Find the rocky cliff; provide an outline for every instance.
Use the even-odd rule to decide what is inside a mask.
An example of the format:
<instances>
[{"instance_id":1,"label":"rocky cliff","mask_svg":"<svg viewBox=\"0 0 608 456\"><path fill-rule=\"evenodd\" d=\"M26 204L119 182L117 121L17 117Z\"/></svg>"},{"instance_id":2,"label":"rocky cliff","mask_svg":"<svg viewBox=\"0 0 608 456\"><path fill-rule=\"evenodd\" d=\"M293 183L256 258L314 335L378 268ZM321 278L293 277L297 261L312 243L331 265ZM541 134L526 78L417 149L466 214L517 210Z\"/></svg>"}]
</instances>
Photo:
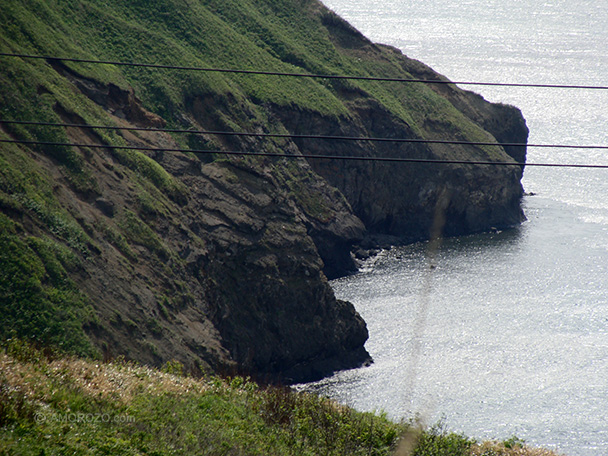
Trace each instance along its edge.
<instances>
[{"instance_id":1,"label":"rocky cliff","mask_svg":"<svg viewBox=\"0 0 608 456\"><path fill-rule=\"evenodd\" d=\"M78 354L110 358L121 356L157 366L176 358L193 371L240 371L289 382L307 380L368 362L366 325L351 304L336 299L326 279L355 269L349 248L369 234L389 235L397 239L425 239L440 207L446 220L444 233L454 235L521 222L521 167L362 162L297 157L301 155L350 155L496 161L525 160L525 149L452 144L306 139L300 135L319 135L525 143L528 131L517 108L488 103L479 96L452 86L232 74L1 56L0 61L0 228L0 338L22 337ZM316 0L123 2L119 1L22 2L9 0L0 12L0 52L198 67L436 79L442 77L393 48L372 43ZM288 154L286 158L225 155L223 150ZM270 137L209 133L223 131L274 134ZM177 133L185 129L210 132L193 134ZM24 124L19 121L60 124Z\"/></svg>"}]
</instances>

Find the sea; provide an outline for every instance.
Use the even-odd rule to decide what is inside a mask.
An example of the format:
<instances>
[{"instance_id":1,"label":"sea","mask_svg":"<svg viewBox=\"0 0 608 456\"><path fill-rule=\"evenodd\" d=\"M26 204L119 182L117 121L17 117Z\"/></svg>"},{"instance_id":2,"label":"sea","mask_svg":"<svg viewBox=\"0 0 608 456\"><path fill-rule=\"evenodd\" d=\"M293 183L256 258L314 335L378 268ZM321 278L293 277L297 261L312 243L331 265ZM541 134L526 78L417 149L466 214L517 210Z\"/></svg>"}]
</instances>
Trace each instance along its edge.
<instances>
[{"instance_id":1,"label":"sea","mask_svg":"<svg viewBox=\"0 0 608 456\"><path fill-rule=\"evenodd\" d=\"M416 420L473 438L504 440L516 437L528 445L544 447L571 456L608 456L608 169L529 167L525 171L523 182L527 194L522 203L528 221L511 230L446 239L439 243L422 243L386 250L366 263L358 274L332 281L337 297L351 301L367 322L370 336L366 346L375 361L371 366L337 373L331 377L299 388L320 393L361 410L385 413L394 420ZM324 0L325 4L374 41L398 47L406 56L417 59L454 81L608 86L608 2L604 0ZM529 144L608 145L608 89L466 86L460 87L479 93L488 100L520 107L530 130ZM608 165L608 149L528 147L528 163Z\"/></svg>"}]
</instances>

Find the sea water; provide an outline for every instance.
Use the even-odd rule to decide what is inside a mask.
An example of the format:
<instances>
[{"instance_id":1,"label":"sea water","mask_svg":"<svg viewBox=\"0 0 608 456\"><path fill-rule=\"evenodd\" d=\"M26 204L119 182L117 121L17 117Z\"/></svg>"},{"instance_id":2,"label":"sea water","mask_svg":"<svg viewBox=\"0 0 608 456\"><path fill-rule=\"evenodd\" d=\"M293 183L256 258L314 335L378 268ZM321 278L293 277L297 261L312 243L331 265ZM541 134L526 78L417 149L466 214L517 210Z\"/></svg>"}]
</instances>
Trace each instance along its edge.
<instances>
[{"instance_id":1,"label":"sea water","mask_svg":"<svg viewBox=\"0 0 608 456\"><path fill-rule=\"evenodd\" d=\"M370 337L366 346L375 362L369 367L343 372L303 388L320 392L362 410L384 411L395 420L417 416L429 425L441 420L448 429L478 439L506 439L516 435L531 445L556 449L571 456L608 455L608 169L590 169L527 167L523 181L526 191L535 194L523 200L527 221L514 230L443 240L440 246L422 243L383 252L367 264L359 274L331 282L338 297L352 301L368 324ZM467 81L608 86L608 4L604 1L526 0L415 0L325 0L326 4L374 41L393 45L453 80ZM530 144L608 145L608 90L464 86L481 94L490 101L519 106L530 127ZM528 163L608 164L608 149L528 148Z\"/></svg>"}]
</instances>

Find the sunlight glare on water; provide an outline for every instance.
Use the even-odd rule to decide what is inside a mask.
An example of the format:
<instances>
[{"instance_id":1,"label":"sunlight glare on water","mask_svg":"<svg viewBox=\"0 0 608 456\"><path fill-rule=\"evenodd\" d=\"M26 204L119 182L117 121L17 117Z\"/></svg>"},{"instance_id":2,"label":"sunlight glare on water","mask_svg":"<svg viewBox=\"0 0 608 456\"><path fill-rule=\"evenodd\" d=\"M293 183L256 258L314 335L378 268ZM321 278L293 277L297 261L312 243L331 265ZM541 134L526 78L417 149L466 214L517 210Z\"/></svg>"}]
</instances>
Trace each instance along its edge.
<instances>
[{"instance_id":1,"label":"sunlight glare on water","mask_svg":"<svg viewBox=\"0 0 608 456\"><path fill-rule=\"evenodd\" d=\"M437 269L428 269L426 242L384 252L357 275L331 282L338 297L352 301L367 323L371 335L366 347L376 361L370 367L347 371L303 388L315 390L362 410L383 410L397 420L419 414L431 424L442 418L448 428L475 438L505 439L515 435L532 445L556 448L570 456L608 455L608 170L528 168L524 177L524 187L537 195L524 199L527 222L514 230L444 240L436 259ZM375 42L390 44L454 80L499 82L608 85L608 9L603 2L550 0L463 1L329 0L325 3ZM521 108L530 129L529 143L595 145L608 145L608 91L465 86L492 101L509 103ZM607 150L530 148L528 162L608 164ZM411 382L411 358L417 343L420 347L415 382ZM422 311L427 312L424 328L417 342L415 324Z\"/></svg>"}]
</instances>

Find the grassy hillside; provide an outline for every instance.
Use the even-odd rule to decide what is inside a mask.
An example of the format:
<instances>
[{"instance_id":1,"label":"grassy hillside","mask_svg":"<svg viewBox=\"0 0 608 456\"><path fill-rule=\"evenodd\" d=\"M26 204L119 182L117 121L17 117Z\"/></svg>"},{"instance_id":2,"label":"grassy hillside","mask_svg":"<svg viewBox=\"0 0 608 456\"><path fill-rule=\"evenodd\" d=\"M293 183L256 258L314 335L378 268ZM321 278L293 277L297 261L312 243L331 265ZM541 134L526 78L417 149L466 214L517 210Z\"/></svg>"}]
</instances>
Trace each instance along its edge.
<instances>
[{"instance_id":1,"label":"grassy hillside","mask_svg":"<svg viewBox=\"0 0 608 456\"><path fill-rule=\"evenodd\" d=\"M165 169L169 165L136 150L79 148L60 146L28 146L4 143L0 145L0 189L2 261L0 338L18 337L61 348L72 353L112 357L120 353L152 363L166 358L167 336L174 337L176 346L183 336L171 334L178 313L195 304L201 320L214 311L207 308L218 285L215 278L198 272L193 279L189 259L176 254L188 239L188 250L207 257L210 243L205 229L194 228L201 211L194 191ZM255 78L191 72L165 71L106 65L66 64L2 57L0 61L0 119L104 125L194 127L233 130L282 129L271 122L263 104L294 105L332 115L346 115L346 110L324 85L304 80ZM67 56L178 65L260 67L285 71L295 68L252 34L260 32L270 41L293 40L284 24L273 24L265 9L277 7L276 1L264 5L166 1L162 2L80 2L12 1L4 3L0 13L0 48L1 52ZM223 138L160 134L128 134L124 132L1 124L0 139L163 147L230 148ZM301 201L313 217L328 218L336 211L323 201L325 191L296 183L304 177L311 183L310 170L277 164L274 173L285 189L273 189L279 182L265 184L272 198ZM222 179L240 195L251 178L241 185L234 171L218 160L213 172L220 193L225 188ZM213 333L202 340L207 354L199 359L203 369L226 358L221 349L211 350ZM232 15L261 21L260 29L230 22ZM200 167L197 157L184 155L180 160ZM271 152L286 142L281 140L262 146ZM305 230L291 218L292 230L305 236ZM122 340L110 340L109 333L123 332ZM217 196L207 194L210 206L217 206ZM125 348L140 338L131 354ZM206 123L195 125L194 112ZM254 159L248 168L260 170ZM145 303L133 309L132 300ZM275 248L266 240L266 250ZM95 337L95 348L88 340Z\"/></svg>"},{"instance_id":2,"label":"grassy hillside","mask_svg":"<svg viewBox=\"0 0 608 456\"><path fill-rule=\"evenodd\" d=\"M374 46L363 37L342 32L352 49L334 44L342 29L350 26L312 0L298 0L226 2L219 1L189 2L166 0L151 5L147 2L43 1L8 1L2 11L0 21L7 26L2 35L0 50L7 52L190 66L249 69L284 72L306 72L322 74L354 74L364 76L407 77L397 53L367 54L363 60L357 47ZM111 82L123 87L132 86L148 108L170 121L177 122L176 115L186 110L189 101L198 96L209 94L234 97L234 102L247 104L252 118L249 125L239 125L243 130L257 122L265 122L263 104L297 106L301 109L339 116L350 115L340 91L360 91L368 93L419 133L424 134L423 122L440 122L470 140L488 140L488 134L467 119L447 101L425 85L355 81L331 81L249 75L235 75L68 63L80 74L106 83ZM61 89L55 76L46 71L47 63L3 58L1 63L12 71L6 94L47 89L56 97ZM35 117L56 117L46 106L45 112L36 112ZM497 148L488 148L487 154L496 154ZM21 118L25 106L19 104ZM85 120L94 120L91 112ZM330 35L327 27L337 30Z\"/></svg>"},{"instance_id":3,"label":"grassy hillside","mask_svg":"<svg viewBox=\"0 0 608 456\"><path fill-rule=\"evenodd\" d=\"M212 324L228 342L219 347L214 329L206 326L204 337L189 342L190 360L200 370L224 363L239 350L238 362L252 359L245 342L228 340L246 332L225 320L230 313L220 310L247 296L292 296L303 304L333 298L310 281L325 281L315 272L321 264L311 251L310 241L279 234L284 229L302 236L310 235L326 265L350 261L348 244L361 237L364 229L350 207L371 227L414 230L409 237L425 237L427 220L443 185L456 187L464 202L454 202L458 225L485 215L481 223L492 223L493 208L466 208L467 191L484 200L473 186L488 182L498 193L484 198L492 205L506 194L517 206L518 174L495 169L481 176L459 166L435 168L411 165L394 174L392 167L261 159L227 159L218 155L200 156L129 149L0 143L0 210L2 257L0 338L18 337L63 347L67 352L109 357L120 354L156 365L175 355L191 328L176 330L176 314L183 312L190 323L217 318ZM2 56L0 60L0 120L49 122L130 127L170 127L214 130L426 137L489 141L493 137L443 95L426 85L260 76L39 60ZM187 1L7 0L0 11L0 52L186 66L397 77L409 77L408 66L421 70L397 51L375 45L316 0ZM426 147L301 143L282 138L272 139L140 132L0 123L0 139L116 146L308 153L375 154L447 158L510 159L501 148ZM289 249L312 255L307 266L290 267ZM243 256L234 264L223 253L228 242ZM257 260L260 248L271 258L279 245L285 260ZM261 271L252 273L252 267L237 271L251 260ZM514 187L505 193L497 182ZM269 364L267 356L253 365ZM270 321L269 329L282 327Z\"/></svg>"},{"instance_id":4,"label":"grassy hillside","mask_svg":"<svg viewBox=\"0 0 608 456\"><path fill-rule=\"evenodd\" d=\"M423 431L409 424L397 424L375 414L357 412L326 399L277 387L262 387L238 376L229 380L212 377L197 380L181 374L182 365L169 362L161 372L121 361L108 364L89 362L74 358L61 358L39 352L24 344L12 343L5 346L0 355L0 455L77 454L148 455L305 455L347 455L488 456L555 456L552 452L527 448L517 438L501 443L477 443L460 435L446 432L439 426ZM406 442L414 448L412 452L405 452Z\"/></svg>"}]
</instances>

